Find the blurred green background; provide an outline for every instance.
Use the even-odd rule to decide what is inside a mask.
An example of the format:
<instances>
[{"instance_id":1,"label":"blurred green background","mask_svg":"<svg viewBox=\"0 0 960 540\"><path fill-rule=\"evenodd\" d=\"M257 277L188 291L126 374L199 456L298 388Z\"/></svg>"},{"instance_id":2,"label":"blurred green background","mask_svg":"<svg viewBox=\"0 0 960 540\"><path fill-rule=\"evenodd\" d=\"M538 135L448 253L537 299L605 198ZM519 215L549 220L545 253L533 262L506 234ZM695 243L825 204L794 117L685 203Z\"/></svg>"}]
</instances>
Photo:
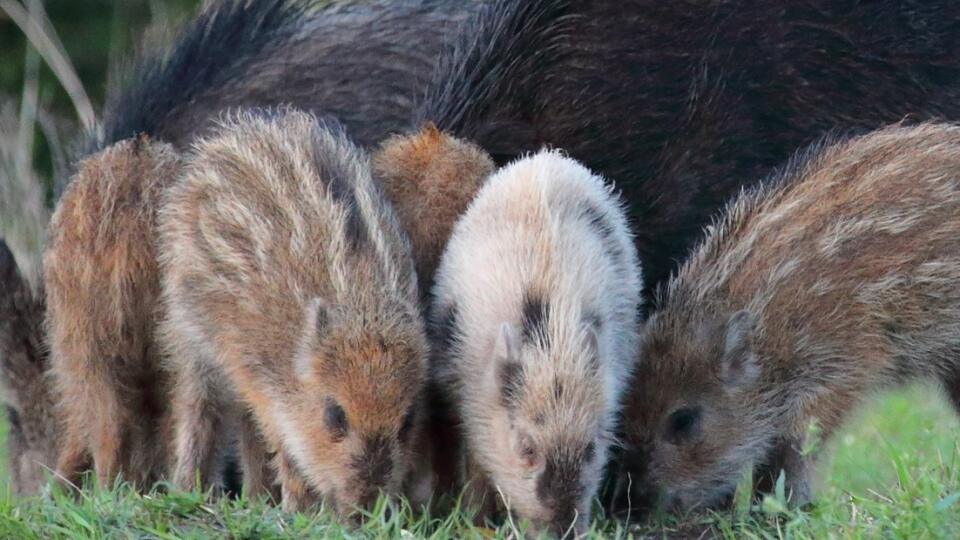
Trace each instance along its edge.
<instances>
[{"instance_id":1,"label":"blurred green background","mask_svg":"<svg viewBox=\"0 0 960 540\"><path fill-rule=\"evenodd\" d=\"M136 49L145 30L151 23L172 24L195 12L200 0L43 0L41 4L68 54L86 90L97 109L102 105L111 65L130 57ZM27 61L27 39L5 10L0 9L0 91L7 97L18 97L23 90ZM67 95L49 69L41 62L39 81L41 103L57 114L66 116L75 115ZM29 5L30 0L11 0L17 3Z\"/></svg>"},{"instance_id":2,"label":"blurred green background","mask_svg":"<svg viewBox=\"0 0 960 540\"><path fill-rule=\"evenodd\" d=\"M166 34L186 20L199 8L202 0L0 0L0 124L0 141L6 148L0 148L0 160L17 163L17 177L23 181L27 174L42 186L47 205L53 205L57 182L61 187L72 148L76 148L81 137L83 123L73 102L44 55L37 52L36 43L48 55L58 49L60 42L70 71L75 71L95 117L99 117L111 79L149 40L144 39L149 33ZM29 39L23 28L25 17L39 22L46 34L53 37L54 45Z\"/></svg>"}]
</instances>

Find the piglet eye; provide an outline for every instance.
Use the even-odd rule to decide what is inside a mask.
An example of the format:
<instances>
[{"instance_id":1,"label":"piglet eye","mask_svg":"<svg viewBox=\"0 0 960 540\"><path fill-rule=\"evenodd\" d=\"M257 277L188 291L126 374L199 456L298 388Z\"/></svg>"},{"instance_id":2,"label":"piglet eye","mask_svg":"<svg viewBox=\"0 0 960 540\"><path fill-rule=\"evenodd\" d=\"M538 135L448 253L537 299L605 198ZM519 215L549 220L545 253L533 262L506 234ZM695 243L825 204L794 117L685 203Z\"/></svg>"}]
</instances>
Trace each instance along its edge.
<instances>
[{"instance_id":1,"label":"piglet eye","mask_svg":"<svg viewBox=\"0 0 960 540\"><path fill-rule=\"evenodd\" d=\"M528 467L532 467L536 465L538 460L538 454L537 449L532 439L529 435L521 435L519 442L519 453L521 458Z\"/></svg>"},{"instance_id":2,"label":"piglet eye","mask_svg":"<svg viewBox=\"0 0 960 540\"><path fill-rule=\"evenodd\" d=\"M585 448L583 455L583 460L587 462L592 462L595 456L596 452L595 442L590 442Z\"/></svg>"},{"instance_id":3,"label":"piglet eye","mask_svg":"<svg viewBox=\"0 0 960 540\"><path fill-rule=\"evenodd\" d=\"M401 426L398 436L402 441L406 441L409 437L409 435L412 430L415 420L416 410L412 408L406 415Z\"/></svg>"},{"instance_id":4,"label":"piglet eye","mask_svg":"<svg viewBox=\"0 0 960 540\"><path fill-rule=\"evenodd\" d=\"M22 431L22 425L21 427L20 417L16 409L8 405L6 408L7 418L10 426L12 430L18 431Z\"/></svg>"},{"instance_id":5,"label":"piglet eye","mask_svg":"<svg viewBox=\"0 0 960 540\"><path fill-rule=\"evenodd\" d=\"M698 407L685 407L672 412L668 419L666 438L669 442L676 444L688 441L696 437L700 431L700 425L701 409Z\"/></svg>"},{"instance_id":6,"label":"piglet eye","mask_svg":"<svg viewBox=\"0 0 960 540\"><path fill-rule=\"evenodd\" d=\"M332 437L335 441L339 441L346 437L348 429L348 424L345 412L342 407L331 398L328 398L325 406L324 417L326 426Z\"/></svg>"}]
</instances>

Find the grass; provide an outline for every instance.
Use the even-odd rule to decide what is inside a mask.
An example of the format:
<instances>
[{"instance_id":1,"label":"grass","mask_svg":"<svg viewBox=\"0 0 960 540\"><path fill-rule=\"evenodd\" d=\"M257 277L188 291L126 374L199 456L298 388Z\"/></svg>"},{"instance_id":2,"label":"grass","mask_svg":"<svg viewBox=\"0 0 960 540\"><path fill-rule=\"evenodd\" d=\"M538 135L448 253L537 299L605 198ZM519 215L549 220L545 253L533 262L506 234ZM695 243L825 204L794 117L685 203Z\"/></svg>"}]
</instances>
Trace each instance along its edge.
<instances>
[{"instance_id":1,"label":"grass","mask_svg":"<svg viewBox=\"0 0 960 540\"><path fill-rule=\"evenodd\" d=\"M660 515L652 524L630 527L600 518L594 525L591 538L620 538L705 537L770 539L873 538L955 538L960 528L960 423L937 391L924 387L918 387L874 398L827 447L827 458L818 469L820 484L813 507L805 511L790 511L774 497L750 509L741 505L738 511L681 518ZM289 515L261 501L211 499L199 493L169 492L161 486L151 494L139 495L122 484L108 490L90 490L78 499L56 492L20 501L9 495L0 496L0 538L192 539L211 538L250 539L339 538L517 538L517 527L508 523L495 530L473 526L467 511L456 511L444 516L416 516L409 508L401 507L389 512L383 501L360 528L341 527L328 513Z\"/></svg>"}]
</instances>

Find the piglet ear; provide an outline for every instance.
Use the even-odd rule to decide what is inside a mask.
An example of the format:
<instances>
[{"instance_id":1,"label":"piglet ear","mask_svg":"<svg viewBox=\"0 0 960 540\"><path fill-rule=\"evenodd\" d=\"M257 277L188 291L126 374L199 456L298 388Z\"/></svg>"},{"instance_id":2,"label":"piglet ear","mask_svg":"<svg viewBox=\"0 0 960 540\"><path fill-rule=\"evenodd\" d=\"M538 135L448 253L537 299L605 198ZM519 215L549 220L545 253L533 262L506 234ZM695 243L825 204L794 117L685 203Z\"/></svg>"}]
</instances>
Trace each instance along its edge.
<instances>
[{"instance_id":1,"label":"piglet ear","mask_svg":"<svg viewBox=\"0 0 960 540\"><path fill-rule=\"evenodd\" d=\"M503 321L500 326L495 342L494 351L494 358L498 364L506 362L514 362L518 360L519 356L519 349L520 345L518 332L512 324Z\"/></svg>"},{"instance_id":2,"label":"piglet ear","mask_svg":"<svg viewBox=\"0 0 960 540\"><path fill-rule=\"evenodd\" d=\"M600 357L600 333L602 329L602 324L599 318L588 318L583 327L582 344L586 362L592 373L597 373L600 366L599 355Z\"/></svg>"},{"instance_id":3,"label":"piglet ear","mask_svg":"<svg viewBox=\"0 0 960 540\"><path fill-rule=\"evenodd\" d=\"M599 345L600 335L603 326L603 322L601 318L597 316L587 318L586 322L585 335L586 340L585 344L590 351L597 355L599 354Z\"/></svg>"},{"instance_id":4,"label":"piglet ear","mask_svg":"<svg viewBox=\"0 0 960 540\"><path fill-rule=\"evenodd\" d=\"M753 340L755 321L753 315L748 311L742 310L733 314L727 321L724 333L724 344L720 368L720 378L728 386L734 388L742 387L753 383L759 375L759 368L753 348Z\"/></svg>"},{"instance_id":5,"label":"piglet ear","mask_svg":"<svg viewBox=\"0 0 960 540\"><path fill-rule=\"evenodd\" d=\"M304 322L299 350L297 355L295 368L298 376L303 377L309 373L314 355L312 353L313 347L319 338L324 335L329 327L331 319L331 310L325 300L319 297L315 297L308 302L305 308Z\"/></svg>"},{"instance_id":6,"label":"piglet ear","mask_svg":"<svg viewBox=\"0 0 960 540\"><path fill-rule=\"evenodd\" d=\"M520 340L517 329L511 324L505 322L501 324L495 341L494 352L494 383L499 392L501 405L512 411L515 407L522 394L524 377L522 366L519 361L519 354Z\"/></svg>"},{"instance_id":7,"label":"piglet ear","mask_svg":"<svg viewBox=\"0 0 960 540\"><path fill-rule=\"evenodd\" d=\"M326 331L330 323L331 314L329 306L323 298L316 297L309 302L306 308L306 328L308 332L312 332L314 336L322 336Z\"/></svg>"}]
</instances>

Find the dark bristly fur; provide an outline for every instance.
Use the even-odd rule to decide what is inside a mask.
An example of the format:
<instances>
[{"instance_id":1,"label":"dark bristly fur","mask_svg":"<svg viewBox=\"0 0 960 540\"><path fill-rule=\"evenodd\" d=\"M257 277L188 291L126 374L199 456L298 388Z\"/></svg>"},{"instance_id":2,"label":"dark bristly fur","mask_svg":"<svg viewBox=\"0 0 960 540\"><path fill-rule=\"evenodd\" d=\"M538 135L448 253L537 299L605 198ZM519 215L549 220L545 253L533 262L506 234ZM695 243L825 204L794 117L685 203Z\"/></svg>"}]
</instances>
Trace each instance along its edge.
<instances>
[{"instance_id":1,"label":"dark bristly fur","mask_svg":"<svg viewBox=\"0 0 960 540\"><path fill-rule=\"evenodd\" d=\"M216 107L222 107L221 98L229 93L212 94L230 85L249 86L248 92L258 90L244 79L254 62L293 44L308 6L305 2L292 2L285 0L261 0L257 2L242 0L227 0L201 13L181 34L174 47L157 52L141 59L139 65L129 73L132 78L106 104L104 115L108 120L104 128L104 143L109 144L143 133L149 133L163 140L181 142L181 137L193 132L170 120L175 117L188 122L196 121L193 116L183 116L184 108L191 107L192 111L208 109L210 96L217 100Z\"/></svg>"},{"instance_id":2,"label":"dark bristly fur","mask_svg":"<svg viewBox=\"0 0 960 540\"><path fill-rule=\"evenodd\" d=\"M683 259L713 214L741 188L757 183L800 147L831 131L853 131L878 127L901 119L960 118L960 63L956 61L960 38L960 5L938 2L921 6L890 1L866 4L837 0L816 0L799 4L752 1L663 2L654 0L495 0L480 10L443 55L409 125L410 133L429 122L448 135L477 144L501 165L545 145L559 148L616 183L627 201L636 233L636 246L644 265L646 298ZM402 192L394 204L406 205Z\"/></svg>"},{"instance_id":3,"label":"dark bristly fur","mask_svg":"<svg viewBox=\"0 0 960 540\"><path fill-rule=\"evenodd\" d=\"M617 182L630 204L648 285L660 282L686 253L711 214L742 184L756 182L797 148L831 129L867 129L904 118L958 117L957 53L960 36L960 5L947 2L914 3L823 0L787 5L775 2L671 2L643 1L495 0L484 13L482 23L464 30L457 51L443 60L417 113L410 112L436 51L464 10L476 9L476 3L425 1L420 3L376 1L326 5L308 13L300 32L293 32L277 0L231 4L246 31L269 32L289 48L248 35L250 57L242 57L226 46L203 48L219 39L216 32L233 33L227 17L191 25L198 38L180 37L193 49L151 51L107 108L101 142L87 147L94 150L143 130L182 148L226 107L290 103L321 115L339 116L355 140L367 144L381 140L386 133L433 119L441 130L479 143L501 163L546 144L568 149L572 156ZM185 60L211 67L195 84ZM155 73L156 86L139 85L140 74ZM146 117L130 113L140 109L151 111ZM180 97L162 98L163 90ZM305 33L321 38L299 40Z\"/></svg>"},{"instance_id":4,"label":"dark bristly fur","mask_svg":"<svg viewBox=\"0 0 960 540\"><path fill-rule=\"evenodd\" d=\"M748 1L663 2L658 0L601 0L577 3L567 0L497 0L485 8L442 60L413 119L413 127L430 120L440 129L481 145L500 164L545 145L556 146L618 184L630 206L647 286L661 282L685 255L710 218L739 187L759 181L797 149L831 130L871 129L905 118L960 118L960 4L946 2L910 3L887 1L866 3L832 0L791 3Z\"/></svg>"},{"instance_id":5,"label":"dark bristly fur","mask_svg":"<svg viewBox=\"0 0 960 540\"><path fill-rule=\"evenodd\" d=\"M372 145L404 126L419 89L423 87L434 65L435 57L448 35L476 6L441 0L346 2L319 2L308 0L222 0L203 10L181 33L173 46L149 52L137 61L122 86L111 94L104 111L104 130L98 145L102 147L144 132L182 149L198 134L211 129L213 120L226 109L286 105L339 119L359 144Z\"/></svg>"},{"instance_id":6,"label":"dark bristly fur","mask_svg":"<svg viewBox=\"0 0 960 540\"><path fill-rule=\"evenodd\" d=\"M569 0L531 1L501 0L490 4L465 26L460 38L440 60L431 83L416 112L415 125L433 121L439 128L470 140L481 141L486 149L496 156L514 156L518 154L517 143L525 143L536 136L528 120L515 114L527 106L535 106L534 95L523 95L525 84L535 83L555 63L564 39L569 38L563 25L570 6ZM500 136L494 141L491 137L495 131Z\"/></svg>"}]
</instances>

